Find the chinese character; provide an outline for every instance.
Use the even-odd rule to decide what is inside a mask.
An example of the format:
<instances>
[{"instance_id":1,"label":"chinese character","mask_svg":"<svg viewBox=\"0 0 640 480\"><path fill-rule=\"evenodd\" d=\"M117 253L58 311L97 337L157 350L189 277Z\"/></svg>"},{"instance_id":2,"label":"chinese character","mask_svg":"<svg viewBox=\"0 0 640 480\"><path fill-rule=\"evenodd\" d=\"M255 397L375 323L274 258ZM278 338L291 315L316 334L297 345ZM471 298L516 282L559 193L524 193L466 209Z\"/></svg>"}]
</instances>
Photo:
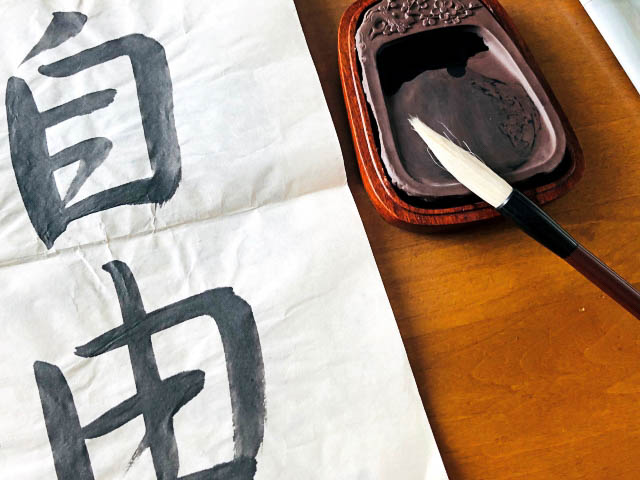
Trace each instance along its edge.
<instances>
[{"instance_id":1,"label":"chinese character","mask_svg":"<svg viewBox=\"0 0 640 480\"><path fill-rule=\"evenodd\" d=\"M111 140L102 137L92 138L67 148L54 155L50 155L46 135L46 129L75 117L86 115L111 105L118 91L111 89L94 92L42 112L38 110L31 90L23 78L11 77L7 83L6 103L12 164L21 196L32 224L41 240L50 248L71 222L87 215L120 206L151 203L163 204L173 196L181 180L181 159L174 119L172 83L164 48L157 41L140 34L132 34L102 44L48 65L42 65L37 71L48 77L67 77L122 56L128 56L132 66L144 134L152 173L150 177L134 181L99 192L73 204L69 205L87 179L106 159L112 147ZM77 12L57 12L41 40L28 54L25 61L76 36L83 28L87 17ZM54 171L76 162L80 166L66 194L62 197L56 185Z\"/></svg>"},{"instance_id":2,"label":"chinese character","mask_svg":"<svg viewBox=\"0 0 640 480\"><path fill-rule=\"evenodd\" d=\"M234 448L234 460L205 470L184 476L179 480L252 480L256 472L256 457L263 438L265 415L265 389L264 370L260 342L251 307L230 288L213 289L151 312L145 311L135 278L125 263L115 261L102 266L113 278L124 324L75 349L76 356L91 358L124 346L128 347L137 393L85 426L81 426L72 393L59 367L43 362L35 362L34 369L58 480L95 480L85 440L104 436L139 416L143 416L146 432L132 458L132 462L149 447L157 480L178 480L179 462L178 448L173 427L173 416L203 389L205 376L201 370L183 372L166 379L160 377L151 340L152 335L200 316L210 316L216 324L222 341L226 363L232 411Z\"/></svg>"}]
</instances>

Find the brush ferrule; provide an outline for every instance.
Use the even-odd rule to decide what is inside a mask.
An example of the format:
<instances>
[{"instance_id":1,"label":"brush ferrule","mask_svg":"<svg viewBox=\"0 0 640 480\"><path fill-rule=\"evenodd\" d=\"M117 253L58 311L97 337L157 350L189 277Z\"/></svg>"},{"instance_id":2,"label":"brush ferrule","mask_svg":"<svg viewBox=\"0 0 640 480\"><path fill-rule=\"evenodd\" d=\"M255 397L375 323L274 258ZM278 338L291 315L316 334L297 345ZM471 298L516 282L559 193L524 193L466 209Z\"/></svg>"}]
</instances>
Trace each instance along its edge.
<instances>
[{"instance_id":1,"label":"brush ferrule","mask_svg":"<svg viewBox=\"0 0 640 480\"><path fill-rule=\"evenodd\" d=\"M514 189L507 199L498 209L500 213L512 219L520 228L537 241L562 258L566 258L574 252L578 246L578 242L540 208L522 193Z\"/></svg>"}]
</instances>

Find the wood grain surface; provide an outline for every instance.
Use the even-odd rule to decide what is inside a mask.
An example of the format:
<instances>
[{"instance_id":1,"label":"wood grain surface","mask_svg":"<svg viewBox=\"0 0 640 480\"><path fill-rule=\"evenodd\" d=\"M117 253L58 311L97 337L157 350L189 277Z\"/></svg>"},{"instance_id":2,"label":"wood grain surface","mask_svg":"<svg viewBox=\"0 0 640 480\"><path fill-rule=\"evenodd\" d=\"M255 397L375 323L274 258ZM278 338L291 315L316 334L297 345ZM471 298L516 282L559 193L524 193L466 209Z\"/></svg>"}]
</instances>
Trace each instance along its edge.
<instances>
[{"instance_id":1,"label":"wood grain surface","mask_svg":"<svg viewBox=\"0 0 640 480\"><path fill-rule=\"evenodd\" d=\"M339 19L350 0L295 0L340 140L350 184L401 332L423 401L451 479L533 480L538 479L640 479L640 323L565 264L503 220L463 228L453 233L424 234L406 231L386 223L372 207L359 177L339 81L336 38ZM544 207L571 233L636 286L640 286L640 97L577 0L505 0L501 1L529 47L570 120L584 151L586 166L584 178L568 195Z\"/></svg>"}]
</instances>

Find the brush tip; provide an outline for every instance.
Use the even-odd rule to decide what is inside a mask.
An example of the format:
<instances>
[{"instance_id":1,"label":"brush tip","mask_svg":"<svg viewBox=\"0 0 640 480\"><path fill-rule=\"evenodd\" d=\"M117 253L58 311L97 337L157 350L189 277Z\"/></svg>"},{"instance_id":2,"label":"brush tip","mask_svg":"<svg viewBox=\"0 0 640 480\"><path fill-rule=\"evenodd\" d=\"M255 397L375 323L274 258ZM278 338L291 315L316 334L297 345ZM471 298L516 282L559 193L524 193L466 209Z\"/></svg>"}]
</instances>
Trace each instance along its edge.
<instances>
[{"instance_id":1,"label":"brush tip","mask_svg":"<svg viewBox=\"0 0 640 480\"><path fill-rule=\"evenodd\" d=\"M413 129L417 131L418 128L422 125L426 126L418 117L414 116L409 116L408 119L409 123L410 123Z\"/></svg>"},{"instance_id":2,"label":"brush tip","mask_svg":"<svg viewBox=\"0 0 640 480\"><path fill-rule=\"evenodd\" d=\"M450 140L432 129L416 116L409 116L408 120L412 127L447 171L453 175L458 181L489 204L497 208L505 203L513 190L511 186L470 152L460 147Z\"/></svg>"}]
</instances>

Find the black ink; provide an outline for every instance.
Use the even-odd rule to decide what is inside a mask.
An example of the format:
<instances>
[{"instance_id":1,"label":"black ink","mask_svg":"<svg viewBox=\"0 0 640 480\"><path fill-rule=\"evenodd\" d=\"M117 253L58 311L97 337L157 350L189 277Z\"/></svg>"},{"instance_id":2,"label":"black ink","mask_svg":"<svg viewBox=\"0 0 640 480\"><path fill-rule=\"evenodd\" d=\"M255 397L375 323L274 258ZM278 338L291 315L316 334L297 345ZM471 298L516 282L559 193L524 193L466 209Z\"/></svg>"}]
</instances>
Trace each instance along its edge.
<instances>
[{"instance_id":1,"label":"black ink","mask_svg":"<svg viewBox=\"0 0 640 480\"><path fill-rule=\"evenodd\" d=\"M41 113L43 128L49 128L77 116L82 116L90 114L97 110L107 107L113 102L117 93L116 89L109 89L101 91L90 93ZM23 84L14 87L17 94L28 95L32 95L30 90L21 79L15 79Z\"/></svg>"},{"instance_id":2,"label":"black ink","mask_svg":"<svg viewBox=\"0 0 640 480\"><path fill-rule=\"evenodd\" d=\"M53 18L39 42L33 48L27 55L22 62L23 63L43 52L56 47L80 33L87 21L87 16L78 12L53 12Z\"/></svg>"},{"instance_id":3,"label":"black ink","mask_svg":"<svg viewBox=\"0 0 640 480\"><path fill-rule=\"evenodd\" d=\"M264 369L258 332L250 306L228 287L210 290L149 313L145 311L136 281L126 264L114 260L103 267L112 276L121 309L124 324L75 349L76 354L87 359L124 346L128 347L137 393L84 427L80 425L71 392L63 375L57 367L37 361L34 368L58 478L62 480L70 479L93 480L93 475L84 440L106 435L140 415L144 418L146 433L132 457L133 462L146 448L150 449L157 478L161 480L174 480L178 478L179 464L178 448L173 427L173 416L201 391L204 385L204 373L199 370L181 373L164 380L160 377L151 341L152 335L199 316L209 316L214 320L220 333L227 366L234 433L234 460L207 470L185 476L179 480L251 480L256 472L256 457L263 438L266 411Z\"/></svg>"},{"instance_id":4,"label":"black ink","mask_svg":"<svg viewBox=\"0 0 640 480\"><path fill-rule=\"evenodd\" d=\"M58 367L42 362L35 362L34 367L35 376L39 391L47 431L55 463L55 467L58 479L94 480L93 473L89 457L72 394L64 377Z\"/></svg>"},{"instance_id":5,"label":"black ink","mask_svg":"<svg viewBox=\"0 0 640 480\"><path fill-rule=\"evenodd\" d=\"M19 189L32 224L41 240L50 248L71 222L87 215L119 206L152 203L161 205L172 198L181 180L181 159L173 112L172 83L164 48L156 41L137 33L104 43L57 62L39 67L41 74L52 77L66 77L121 56L129 57L133 70L146 145L152 172L152 177L130 182L95 194L72 205L67 206L93 171L107 158L112 145L107 138L94 138L71 147L56 155L50 157L45 129L74 117L84 115L108 106L114 99L117 90L110 89L89 94L44 112L39 112L29 86L21 78L11 77L7 83L6 103L12 163ZM54 171L76 161L81 162L78 172L63 199L55 184Z\"/></svg>"},{"instance_id":6,"label":"black ink","mask_svg":"<svg viewBox=\"0 0 640 480\"><path fill-rule=\"evenodd\" d=\"M66 149L51 157L54 168L61 168L74 162L79 161L79 168L63 200L63 205L67 205L75 196L88 178L102 163L108 155L112 147L111 141L105 138L100 137L87 140Z\"/></svg>"}]
</instances>

